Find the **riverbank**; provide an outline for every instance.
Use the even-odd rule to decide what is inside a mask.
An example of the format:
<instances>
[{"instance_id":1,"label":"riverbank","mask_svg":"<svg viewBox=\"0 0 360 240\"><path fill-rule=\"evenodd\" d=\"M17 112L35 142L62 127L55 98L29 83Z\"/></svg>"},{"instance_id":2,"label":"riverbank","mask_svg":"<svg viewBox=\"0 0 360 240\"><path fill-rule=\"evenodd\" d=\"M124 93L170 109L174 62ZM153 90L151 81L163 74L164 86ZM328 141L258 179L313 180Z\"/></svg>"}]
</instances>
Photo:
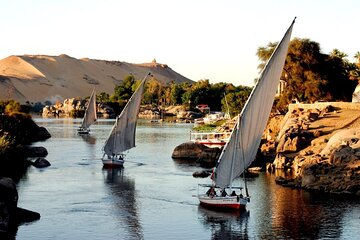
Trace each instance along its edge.
<instances>
[{"instance_id":1,"label":"riverbank","mask_svg":"<svg viewBox=\"0 0 360 240\"><path fill-rule=\"evenodd\" d=\"M185 110L185 106L180 105L172 106L167 106L165 107L161 106L142 105L140 108L138 118L142 119L167 121L174 122L183 122L187 123L194 122L195 118L203 117L204 115L199 111L193 111ZM84 115L87 103L87 100L81 99L69 98L71 99L65 99L61 104L61 102L51 105L44 106L41 112L42 117L47 118L52 118L56 117L63 118L82 118ZM121 104L116 102L108 102L106 103L97 103L97 112L98 118L114 118L120 114L122 109L125 105L125 103Z\"/></svg>"},{"instance_id":2,"label":"riverbank","mask_svg":"<svg viewBox=\"0 0 360 240\"><path fill-rule=\"evenodd\" d=\"M17 191L16 184L25 174L29 166L34 163L30 159L38 158L35 162L40 163L47 161L43 159L47 154L47 150L42 147L31 147L32 143L45 140L51 137L49 132L44 128L37 125L27 113L11 112L7 114L4 112L0 116L0 234L0 238L5 237L10 240L16 233L18 224L34 221L40 218L40 214L21 208L17 206L19 196Z\"/></svg>"},{"instance_id":3,"label":"riverbank","mask_svg":"<svg viewBox=\"0 0 360 240\"><path fill-rule=\"evenodd\" d=\"M275 115L270 118L262 139L256 159L250 167L273 172L277 169L283 171L287 177L278 178L277 183L290 187L294 187L335 194L360 196L360 115L358 103L322 103L311 104L290 104L287 115ZM173 152L173 158L180 159L184 157L195 162L204 162L204 153L208 150L201 148L197 148L195 143L186 143L176 147ZM217 160L218 154L206 154L206 161L208 167L214 167Z\"/></svg>"}]
</instances>

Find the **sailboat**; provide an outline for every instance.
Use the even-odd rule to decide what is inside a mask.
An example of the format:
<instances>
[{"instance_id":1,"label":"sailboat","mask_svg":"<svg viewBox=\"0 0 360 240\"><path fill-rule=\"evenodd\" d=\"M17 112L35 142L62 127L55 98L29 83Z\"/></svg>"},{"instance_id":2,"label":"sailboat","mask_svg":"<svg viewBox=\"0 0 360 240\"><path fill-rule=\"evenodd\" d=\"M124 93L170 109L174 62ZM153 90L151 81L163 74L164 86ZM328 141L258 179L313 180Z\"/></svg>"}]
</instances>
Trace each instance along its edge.
<instances>
[{"instance_id":1,"label":"sailboat","mask_svg":"<svg viewBox=\"0 0 360 240\"><path fill-rule=\"evenodd\" d=\"M90 97L88 106L87 106L82 122L81 126L78 129L78 133L81 134L89 134L90 130L90 125L92 125L97 120L97 116L96 95L95 88L94 88Z\"/></svg>"},{"instance_id":2,"label":"sailboat","mask_svg":"<svg viewBox=\"0 0 360 240\"><path fill-rule=\"evenodd\" d=\"M232 130L230 138L224 147L215 167L212 176L212 184L199 184L198 189L198 198L202 206L227 210L238 210L245 209L246 205L250 200L245 177L244 177L246 196L241 195L243 188L239 186L232 186L235 179L241 176L255 159L258 148L271 111L276 91L281 75L284 66L293 27L295 19L286 32L283 38L277 46L264 68L257 83L253 89L244 107L238 117L237 122ZM199 191L199 190L205 188L209 190L205 193Z\"/></svg>"},{"instance_id":3,"label":"sailboat","mask_svg":"<svg viewBox=\"0 0 360 240\"><path fill-rule=\"evenodd\" d=\"M135 147L135 136L137 119L138 115L145 82L150 73L148 73L144 78L129 100L120 114L116 119L112 129L108 138L103 148L104 153L102 159L103 164L105 168L122 167L124 163L124 152L134 147Z\"/></svg>"}]
</instances>

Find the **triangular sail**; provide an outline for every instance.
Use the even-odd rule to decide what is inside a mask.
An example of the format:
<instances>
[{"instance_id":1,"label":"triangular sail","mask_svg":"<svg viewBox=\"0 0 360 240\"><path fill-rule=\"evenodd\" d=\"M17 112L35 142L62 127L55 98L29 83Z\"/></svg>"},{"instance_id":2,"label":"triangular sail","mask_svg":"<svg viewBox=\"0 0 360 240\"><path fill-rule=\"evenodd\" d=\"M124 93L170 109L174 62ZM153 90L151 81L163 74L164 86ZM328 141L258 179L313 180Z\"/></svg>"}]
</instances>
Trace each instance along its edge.
<instances>
[{"instance_id":1,"label":"triangular sail","mask_svg":"<svg viewBox=\"0 0 360 240\"><path fill-rule=\"evenodd\" d=\"M104 147L104 152L109 156L122 153L122 152L135 147L135 136L137 119L139 111L142 96L146 79L150 74L150 72L142 81L124 108L121 113L117 118L107 141Z\"/></svg>"},{"instance_id":2,"label":"triangular sail","mask_svg":"<svg viewBox=\"0 0 360 240\"><path fill-rule=\"evenodd\" d=\"M97 119L96 100L96 95L95 88L94 88L90 97L88 106L87 107L85 111L85 114L80 128L86 129L90 127Z\"/></svg>"},{"instance_id":3,"label":"triangular sail","mask_svg":"<svg viewBox=\"0 0 360 240\"><path fill-rule=\"evenodd\" d=\"M242 111L238 117L238 121L234 128L228 143L225 146L214 171L214 180L216 186L223 187L230 186L233 180L241 175L248 166L254 161L261 139L263 133L267 123L281 75L285 61L291 36L292 29L295 19L278 45L261 73L260 78L250 95Z\"/></svg>"}]
</instances>

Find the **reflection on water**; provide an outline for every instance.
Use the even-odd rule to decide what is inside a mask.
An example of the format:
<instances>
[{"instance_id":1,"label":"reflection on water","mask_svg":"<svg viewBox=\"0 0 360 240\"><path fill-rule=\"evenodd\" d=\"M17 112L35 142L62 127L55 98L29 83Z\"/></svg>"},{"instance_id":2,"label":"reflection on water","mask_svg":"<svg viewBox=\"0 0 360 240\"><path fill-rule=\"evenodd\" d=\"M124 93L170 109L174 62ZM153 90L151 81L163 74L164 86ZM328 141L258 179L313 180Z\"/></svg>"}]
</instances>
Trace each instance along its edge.
<instances>
[{"instance_id":1,"label":"reflection on water","mask_svg":"<svg viewBox=\"0 0 360 240\"><path fill-rule=\"evenodd\" d=\"M95 145L96 143L96 138L89 134L82 134L80 135L83 140L87 143L91 145Z\"/></svg>"},{"instance_id":2,"label":"reflection on water","mask_svg":"<svg viewBox=\"0 0 360 240\"><path fill-rule=\"evenodd\" d=\"M175 166L180 170L184 171L188 171L189 169L193 169L193 167L197 166L197 167L201 166L196 161L192 160L176 159L172 159L174 163Z\"/></svg>"},{"instance_id":3,"label":"reflection on water","mask_svg":"<svg viewBox=\"0 0 360 240\"><path fill-rule=\"evenodd\" d=\"M199 183L210 183L210 178L192 178L193 172L205 170L197 165L173 160L171 156L173 150L177 145L188 141L191 125L162 123L154 124L140 121L137 129L136 147L127 152L124 169L102 169L102 149L115 120L99 120L93 125L91 134L83 137L76 133L82 119L36 119L39 125L47 127L53 138L34 144L46 148L50 154L46 157L51 163L51 167L39 170L31 167L24 177L18 182L19 206L41 213L40 221L19 227L16 239L151 239L324 239L328 238L341 239L353 239L360 234L360 200L339 199L279 186L275 184L274 175L261 173L255 178L249 179L248 185L252 200L247 206L248 211L239 215L227 213L221 213L199 207L199 202L195 196Z\"/></svg>"},{"instance_id":4,"label":"reflection on water","mask_svg":"<svg viewBox=\"0 0 360 240\"><path fill-rule=\"evenodd\" d=\"M275 236L283 236L285 235L290 238L296 239L302 237L316 239L320 229L320 227L317 223L321 222L321 218L323 217L323 210L321 205L313 205L309 204L309 199L306 198L308 194L300 190L296 190L290 191L284 188L279 188L276 192L272 192L273 213L272 224Z\"/></svg>"},{"instance_id":5,"label":"reflection on water","mask_svg":"<svg viewBox=\"0 0 360 240\"><path fill-rule=\"evenodd\" d=\"M250 215L250 211L234 212L219 212L207 209L203 207L199 206L198 211L202 216L202 220L205 227L210 229L211 233L211 239L249 239L248 230L248 220Z\"/></svg>"},{"instance_id":6,"label":"reflection on water","mask_svg":"<svg viewBox=\"0 0 360 240\"><path fill-rule=\"evenodd\" d=\"M111 195L116 197L114 205L116 208L118 219L121 225L126 225L128 230L129 236L134 239L143 239L143 235L141 225L138 217L137 208L135 189L135 180L131 179L124 175L124 168L117 168L115 169L103 169L104 181L107 186L111 192Z\"/></svg>"},{"instance_id":7,"label":"reflection on water","mask_svg":"<svg viewBox=\"0 0 360 240\"><path fill-rule=\"evenodd\" d=\"M341 238L343 232L344 220L344 213L351 204L351 200L347 199L337 199L332 195L327 196L321 193L312 193L298 189L293 189L282 187L276 184L274 180L275 175L266 174L263 178L265 182L263 190L264 202L269 201L268 205L263 203L259 205L262 211L269 214L271 220L267 226L267 221L263 220L259 222L264 236L293 239L298 239ZM354 201L354 207L359 206L358 202Z\"/></svg>"}]
</instances>

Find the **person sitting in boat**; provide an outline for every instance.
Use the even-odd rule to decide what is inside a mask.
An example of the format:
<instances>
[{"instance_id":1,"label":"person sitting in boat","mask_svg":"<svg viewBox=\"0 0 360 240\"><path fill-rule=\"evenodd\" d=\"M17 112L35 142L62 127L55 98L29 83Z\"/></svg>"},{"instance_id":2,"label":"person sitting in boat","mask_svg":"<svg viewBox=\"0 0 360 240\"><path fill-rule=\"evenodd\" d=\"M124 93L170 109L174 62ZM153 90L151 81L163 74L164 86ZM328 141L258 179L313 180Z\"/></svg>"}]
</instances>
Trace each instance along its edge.
<instances>
[{"instance_id":1,"label":"person sitting in boat","mask_svg":"<svg viewBox=\"0 0 360 240\"><path fill-rule=\"evenodd\" d=\"M236 192L234 191L232 191L231 196L236 196Z\"/></svg>"},{"instance_id":2,"label":"person sitting in boat","mask_svg":"<svg viewBox=\"0 0 360 240\"><path fill-rule=\"evenodd\" d=\"M213 197L217 195L216 194L214 187L210 187L210 188L206 193L209 197Z\"/></svg>"},{"instance_id":3,"label":"person sitting in boat","mask_svg":"<svg viewBox=\"0 0 360 240\"><path fill-rule=\"evenodd\" d=\"M226 197L227 195L227 191L226 193L225 189L226 188L222 189L221 193L221 197Z\"/></svg>"}]
</instances>

